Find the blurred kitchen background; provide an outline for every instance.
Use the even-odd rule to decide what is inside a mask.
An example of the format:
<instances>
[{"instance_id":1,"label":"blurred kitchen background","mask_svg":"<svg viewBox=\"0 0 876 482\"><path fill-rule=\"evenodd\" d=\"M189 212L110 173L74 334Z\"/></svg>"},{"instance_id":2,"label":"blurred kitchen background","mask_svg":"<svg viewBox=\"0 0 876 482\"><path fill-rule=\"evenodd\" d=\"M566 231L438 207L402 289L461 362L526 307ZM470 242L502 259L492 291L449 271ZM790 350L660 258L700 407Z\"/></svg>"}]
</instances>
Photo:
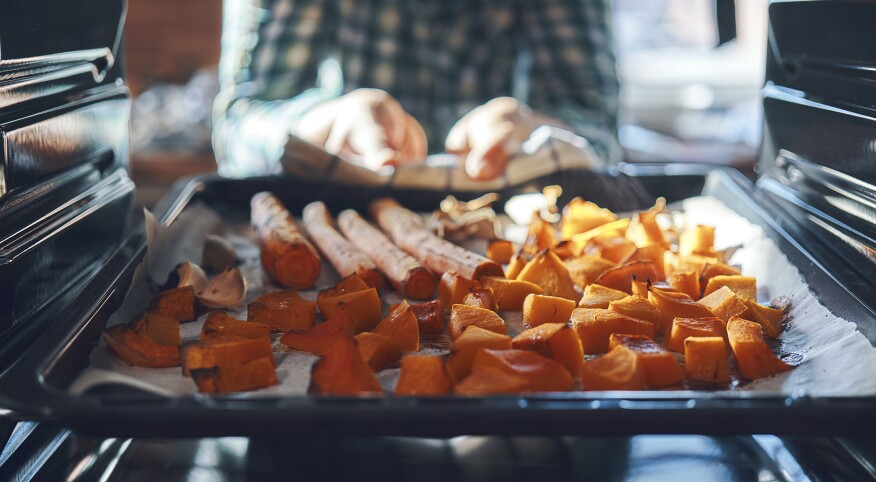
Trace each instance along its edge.
<instances>
[{"instance_id":1,"label":"blurred kitchen background","mask_svg":"<svg viewBox=\"0 0 876 482\"><path fill-rule=\"evenodd\" d=\"M761 120L759 93L764 77L767 0L612 0L619 76L621 83L622 124L618 134L630 162L676 161L727 165L751 170L760 138ZM148 207L161 198L178 178L217 170L210 146L210 123L212 100L218 89L216 69L219 60L222 16L222 0L129 0L126 29L126 59L127 81L135 96L132 120L132 172L138 188L137 202Z\"/></svg>"}]
</instances>

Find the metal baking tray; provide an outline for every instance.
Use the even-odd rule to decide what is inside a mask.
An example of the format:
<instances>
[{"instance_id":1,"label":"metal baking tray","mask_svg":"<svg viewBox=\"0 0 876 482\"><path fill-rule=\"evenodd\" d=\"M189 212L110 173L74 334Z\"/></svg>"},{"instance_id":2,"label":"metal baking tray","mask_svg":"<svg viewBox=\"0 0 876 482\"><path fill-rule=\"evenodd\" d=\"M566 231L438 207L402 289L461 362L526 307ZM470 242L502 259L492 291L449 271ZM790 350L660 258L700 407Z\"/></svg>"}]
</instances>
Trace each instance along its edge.
<instances>
[{"instance_id":1,"label":"metal baking tray","mask_svg":"<svg viewBox=\"0 0 876 482\"><path fill-rule=\"evenodd\" d=\"M57 420L86 435L134 437L376 435L448 436L464 434L614 434L669 433L725 434L762 433L787 434L871 434L876 426L876 397L814 397L806 395L784 396L746 392L669 391L665 392L584 392L506 396L410 398L387 396L369 398L299 397L248 397L244 395L198 395L164 398L127 388L100 389L73 397L65 389L89 362L89 354L111 314L120 306L145 247L143 231L136 231L83 291L11 368L0 376L0 405L23 418ZM815 262L806 245L818 241L793 228L795 220L777 208L775 201L736 171L669 165L633 168L629 166L602 172L566 172L500 193L503 199L550 184L562 184L566 198L579 194L618 212L648 207L659 194L670 202L701 194L715 196L751 222L762 227L804 277L820 302L836 315L855 322L873 344L876 321L871 308L851 295L836 275L843 268ZM432 210L446 193L331 185L285 177L234 179L209 176L182 182L156 209L157 219L168 225L193 202L203 202L230 220L248 220L248 202L253 193L271 189L294 211L319 198L334 209L363 208L376 196L394 195L414 210Z\"/></svg>"}]
</instances>

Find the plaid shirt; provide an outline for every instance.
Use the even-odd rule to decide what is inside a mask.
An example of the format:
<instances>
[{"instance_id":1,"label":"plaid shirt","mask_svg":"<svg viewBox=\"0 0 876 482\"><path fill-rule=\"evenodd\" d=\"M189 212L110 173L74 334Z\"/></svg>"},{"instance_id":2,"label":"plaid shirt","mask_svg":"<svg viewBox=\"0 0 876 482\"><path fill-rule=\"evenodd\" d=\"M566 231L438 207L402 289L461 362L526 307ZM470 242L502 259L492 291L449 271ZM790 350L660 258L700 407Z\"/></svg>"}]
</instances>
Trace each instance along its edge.
<instances>
[{"instance_id":1,"label":"plaid shirt","mask_svg":"<svg viewBox=\"0 0 876 482\"><path fill-rule=\"evenodd\" d=\"M589 140L597 154L611 163L621 158L616 138L618 89L611 39L608 0L357 0L225 0L220 77L221 91L215 103L214 146L222 174L239 175L280 171L280 160L302 114L319 103L360 87L380 88L391 94L424 126L431 151L443 151L444 138L454 122L471 109L497 96L512 96L532 107L532 111L561 120L573 131Z\"/></svg>"}]
</instances>

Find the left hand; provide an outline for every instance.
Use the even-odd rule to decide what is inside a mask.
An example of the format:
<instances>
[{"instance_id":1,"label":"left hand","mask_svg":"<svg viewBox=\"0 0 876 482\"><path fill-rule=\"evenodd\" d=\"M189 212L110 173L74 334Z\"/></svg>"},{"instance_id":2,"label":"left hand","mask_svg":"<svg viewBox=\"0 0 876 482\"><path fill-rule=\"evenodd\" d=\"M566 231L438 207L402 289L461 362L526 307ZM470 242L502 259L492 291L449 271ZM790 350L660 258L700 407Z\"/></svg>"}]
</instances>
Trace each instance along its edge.
<instances>
[{"instance_id":1,"label":"left hand","mask_svg":"<svg viewBox=\"0 0 876 482\"><path fill-rule=\"evenodd\" d=\"M492 100L470 111L459 120L450 131L445 142L445 150L463 156L465 171L471 178L479 180L489 180L495 178L502 173L508 161L520 148L523 143L528 139L534 128L534 123L529 107L510 97L501 97Z\"/></svg>"}]
</instances>

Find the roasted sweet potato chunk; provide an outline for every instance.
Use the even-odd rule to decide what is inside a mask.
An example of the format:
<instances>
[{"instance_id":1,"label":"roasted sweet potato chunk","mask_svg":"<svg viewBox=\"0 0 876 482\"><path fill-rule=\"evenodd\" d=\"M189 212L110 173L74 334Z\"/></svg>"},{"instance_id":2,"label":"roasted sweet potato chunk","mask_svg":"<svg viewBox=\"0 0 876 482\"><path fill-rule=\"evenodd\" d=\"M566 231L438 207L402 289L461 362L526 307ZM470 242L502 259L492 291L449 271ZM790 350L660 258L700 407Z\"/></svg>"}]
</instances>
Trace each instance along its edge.
<instances>
[{"instance_id":1,"label":"roasted sweet potato chunk","mask_svg":"<svg viewBox=\"0 0 876 482\"><path fill-rule=\"evenodd\" d=\"M608 310L618 313L637 319L647 321L651 323L655 326L655 331L662 326L662 313L648 300L639 296L632 295L619 300L611 301L608 306Z\"/></svg>"},{"instance_id":2,"label":"roasted sweet potato chunk","mask_svg":"<svg viewBox=\"0 0 876 482\"><path fill-rule=\"evenodd\" d=\"M532 255L521 250L518 250L514 255L508 265L506 271L506 277L510 279L516 279L516 278L528 262L532 257Z\"/></svg>"},{"instance_id":3,"label":"roasted sweet potato chunk","mask_svg":"<svg viewBox=\"0 0 876 482\"><path fill-rule=\"evenodd\" d=\"M711 293L699 300L699 303L707 307L718 317L722 319L725 323L734 316L746 316L749 307L727 286L722 286L721 288Z\"/></svg>"},{"instance_id":4,"label":"roasted sweet potato chunk","mask_svg":"<svg viewBox=\"0 0 876 482\"><path fill-rule=\"evenodd\" d=\"M629 317L612 311L601 309L585 309L579 308L572 312L572 324L581 342L584 351L587 355L605 353L608 349L610 336L613 333L645 335L653 339L655 327L650 322Z\"/></svg>"},{"instance_id":5,"label":"roasted sweet potato chunk","mask_svg":"<svg viewBox=\"0 0 876 482\"><path fill-rule=\"evenodd\" d=\"M645 211L635 214L627 231L626 236L635 243L637 247L654 246L666 246L667 244L664 238L663 233L658 224L656 218L660 211Z\"/></svg>"},{"instance_id":6,"label":"roasted sweet potato chunk","mask_svg":"<svg viewBox=\"0 0 876 482\"><path fill-rule=\"evenodd\" d=\"M710 278L704 292L704 297L726 286L741 299L756 301L757 295L756 278L752 277L737 275L717 275Z\"/></svg>"},{"instance_id":7,"label":"roasted sweet potato chunk","mask_svg":"<svg viewBox=\"0 0 876 482\"><path fill-rule=\"evenodd\" d=\"M462 304L488 309L492 311L498 311L498 306L492 288L486 287L474 287L469 289L469 293L464 298Z\"/></svg>"},{"instance_id":8,"label":"roasted sweet potato chunk","mask_svg":"<svg viewBox=\"0 0 876 482\"><path fill-rule=\"evenodd\" d=\"M763 328L767 336L774 338L778 336L781 330L781 324L783 320L784 314L783 310L776 309L761 305L752 300L744 300L749 309L748 313L752 316L752 320L760 324Z\"/></svg>"},{"instance_id":9,"label":"roasted sweet potato chunk","mask_svg":"<svg viewBox=\"0 0 876 482\"><path fill-rule=\"evenodd\" d=\"M609 351L613 350L618 345L624 346L634 352L637 357L637 363L640 379L645 388L662 388L680 383L684 377L684 372L673 354L662 347L648 337L639 335L612 334L610 338Z\"/></svg>"},{"instance_id":10,"label":"roasted sweet potato chunk","mask_svg":"<svg viewBox=\"0 0 876 482\"><path fill-rule=\"evenodd\" d=\"M308 393L327 395L349 396L381 392L381 387L374 374L363 359L353 338L341 337L336 340L326 351L324 356L313 365Z\"/></svg>"},{"instance_id":11,"label":"roasted sweet potato chunk","mask_svg":"<svg viewBox=\"0 0 876 482\"><path fill-rule=\"evenodd\" d=\"M635 243L621 236L615 237L597 237L589 240L585 246L583 252L586 255L597 255L614 262L619 263L633 254L636 249Z\"/></svg>"},{"instance_id":12,"label":"roasted sweet potato chunk","mask_svg":"<svg viewBox=\"0 0 876 482\"><path fill-rule=\"evenodd\" d=\"M505 335L507 333L504 320L493 311L482 308L466 305L458 304L452 306L450 318L448 324L448 331L452 339L457 339L470 326L477 326L490 331Z\"/></svg>"},{"instance_id":13,"label":"roasted sweet potato chunk","mask_svg":"<svg viewBox=\"0 0 876 482\"><path fill-rule=\"evenodd\" d=\"M295 290L282 290L261 295L248 305L247 316L247 321L262 323L266 325L273 331L287 332L307 329L315 325L317 306L315 302L303 299Z\"/></svg>"},{"instance_id":14,"label":"roasted sweet potato chunk","mask_svg":"<svg viewBox=\"0 0 876 482\"><path fill-rule=\"evenodd\" d=\"M582 385L585 390L598 391L621 390L639 390L643 388L638 369L638 357L633 351L622 345L618 345L607 354L596 359L587 362L582 366L581 377Z\"/></svg>"},{"instance_id":15,"label":"roasted sweet potato chunk","mask_svg":"<svg viewBox=\"0 0 876 482\"><path fill-rule=\"evenodd\" d=\"M261 358L269 358L273 366L274 360L271 347L270 337L250 338L233 338L215 339L210 341L192 342L184 344L181 349L183 374L188 377L193 370L210 369L217 367L224 368L240 366Z\"/></svg>"},{"instance_id":16,"label":"roasted sweet potato chunk","mask_svg":"<svg viewBox=\"0 0 876 482\"><path fill-rule=\"evenodd\" d=\"M611 301L619 300L629 296L626 292L620 291L602 286L597 284L589 284L585 289L584 294L578 303L578 308L594 308L607 309Z\"/></svg>"},{"instance_id":17,"label":"roasted sweet potato chunk","mask_svg":"<svg viewBox=\"0 0 876 482\"><path fill-rule=\"evenodd\" d=\"M478 351L482 349L512 349L512 339L506 335L487 330L475 325L470 325L460 336L453 341L451 353L447 361L447 367L456 380L461 380L469 375L474 358Z\"/></svg>"},{"instance_id":18,"label":"roasted sweet potato chunk","mask_svg":"<svg viewBox=\"0 0 876 482\"><path fill-rule=\"evenodd\" d=\"M563 298L544 295L532 294L528 294L524 301L523 312L523 320L531 327L535 327L545 323L560 323L564 324L568 323L572 312L576 306L575 301Z\"/></svg>"},{"instance_id":19,"label":"roasted sweet potato chunk","mask_svg":"<svg viewBox=\"0 0 876 482\"><path fill-rule=\"evenodd\" d=\"M652 282L663 281L667 279L664 266L664 259L667 248L662 245L652 245L648 246L640 246L627 258L623 260L623 264L636 261L650 261L653 265L656 274L655 278L651 279ZM639 278L644 281L644 278Z\"/></svg>"},{"instance_id":20,"label":"roasted sweet potato chunk","mask_svg":"<svg viewBox=\"0 0 876 482\"><path fill-rule=\"evenodd\" d=\"M730 276L741 275L740 270L719 261L713 258L705 258L709 261L700 267L700 287L707 287L710 280L716 276Z\"/></svg>"},{"instance_id":21,"label":"roasted sweet potato chunk","mask_svg":"<svg viewBox=\"0 0 876 482\"><path fill-rule=\"evenodd\" d=\"M617 216L609 210L602 208L595 204L576 197L573 199L563 208L561 220L561 234L564 239L570 238L574 235L586 232L603 225L616 220Z\"/></svg>"},{"instance_id":22,"label":"roasted sweet potato chunk","mask_svg":"<svg viewBox=\"0 0 876 482\"><path fill-rule=\"evenodd\" d=\"M364 332L357 335L355 338L359 350L363 358L373 372L378 372L391 367L397 364L401 356L401 352L397 345L393 340L386 336L381 334L370 332Z\"/></svg>"},{"instance_id":23,"label":"roasted sweet potato chunk","mask_svg":"<svg viewBox=\"0 0 876 482\"><path fill-rule=\"evenodd\" d=\"M666 338L665 344L668 349L680 353L684 353L684 340L689 337L705 337L718 336L727 339L727 332L724 323L721 319L716 317L686 318L679 317L674 319Z\"/></svg>"},{"instance_id":24,"label":"roasted sweet potato chunk","mask_svg":"<svg viewBox=\"0 0 876 482\"><path fill-rule=\"evenodd\" d=\"M546 221L540 216L538 212L534 212L532 216L528 232L526 241L521 249L531 253L535 253L553 247L557 242L557 234L552 224Z\"/></svg>"},{"instance_id":25,"label":"roasted sweet potato chunk","mask_svg":"<svg viewBox=\"0 0 876 482\"><path fill-rule=\"evenodd\" d=\"M374 330L374 332L388 337L395 343L399 350L403 352L414 352L419 350L419 324L412 310L406 301L402 301L396 308L391 311L388 316L381 321Z\"/></svg>"},{"instance_id":26,"label":"roasted sweet potato chunk","mask_svg":"<svg viewBox=\"0 0 876 482\"><path fill-rule=\"evenodd\" d=\"M633 261L604 271L594 282L595 283L616 290L631 294L631 284L634 276L636 280L657 280L657 273L653 262L649 261Z\"/></svg>"},{"instance_id":27,"label":"roasted sweet potato chunk","mask_svg":"<svg viewBox=\"0 0 876 482\"><path fill-rule=\"evenodd\" d=\"M130 365L143 367L158 368L174 367L180 365L180 350L178 346L161 345L143 336L138 335L132 328L123 324L111 327L103 332L102 337L109 351Z\"/></svg>"},{"instance_id":28,"label":"roasted sweet potato chunk","mask_svg":"<svg viewBox=\"0 0 876 482\"><path fill-rule=\"evenodd\" d=\"M698 225L697 226L682 233L679 238L679 254L683 256L694 254L710 256L714 255L714 250L715 228L712 226Z\"/></svg>"},{"instance_id":29,"label":"roasted sweet potato chunk","mask_svg":"<svg viewBox=\"0 0 876 482\"><path fill-rule=\"evenodd\" d=\"M201 334L201 339L205 341L225 337L257 338L270 336L270 330L267 324L255 322L238 320L227 313L222 311L214 311L209 314L202 327Z\"/></svg>"},{"instance_id":30,"label":"roasted sweet potato chunk","mask_svg":"<svg viewBox=\"0 0 876 482\"><path fill-rule=\"evenodd\" d=\"M482 285L477 281L462 277L454 271L449 271L444 273L441 277L438 288L439 294L439 300L441 304L445 309L449 309L453 304L462 304L466 296L471 288L477 288Z\"/></svg>"},{"instance_id":31,"label":"roasted sweet potato chunk","mask_svg":"<svg viewBox=\"0 0 876 482\"><path fill-rule=\"evenodd\" d=\"M254 390L271 386L278 384L272 357L262 357L240 365L222 365L209 368L195 369L191 371L191 376L201 393L227 393Z\"/></svg>"},{"instance_id":32,"label":"roasted sweet potato chunk","mask_svg":"<svg viewBox=\"0 0 876 482\"><path fill-rule=\"evenodd\" d=\"M689 377L693 380L711 383L727 383L729 379L729 374L727 343L722 337L688 337L684 343L685 369Z\"/></svg>"},{"instance_id":33,"label":"roasted sweet potato chunk","mask_svg":"<svg viewBox=\"0 0 876 482\"><path fill-rule=\"evenodd\" d=\"M499 239L495 239L488 242L487 246L486 255L489 259L501 264L508 264L511 260L515 251L515 246L511 241Z\"/></svg>"},{"instance_id":34,"label":"roasted sweet potato chunk","mask_svg":"<svg viewBox=\"0 0 876 482\"><path fill-rule=\"evenodd\" d=\"M696 318L711 317L715 316L713 312L703 305L699 304L686 294L679 292L674 292L656 288L652 286L649 291L648 299L663 314L663 321L662 326L657 329L658 333L667 333L671 326L673 320L678 317L685 318Z\"/></svg>"},{"instance_id":35,"label":"roasted sweet potato chunk","mask_svg":"<svg viewBox=\"0 0 876 482\"><path fill-rule=\"evenodd\" d=\"M594 239L604 239L623 238L630 224L630 218L622 218L594 228L582 233L571 236L571 241L576 244L579 255L584 251L590 241Z\"/></svg>"},{"instance_id":36,"label":"roasted sweet potato chunk","mask_svg":"<svg viewBox=\"0 0 876 482\"><path fill-rule=\"evenodd\" d=\"M511 374L499 369L488 367L481 367L476 371L472 371L470 375L456 385L454 389L455 393L463 395L484 395L515 394L527 391L528 382L524 378Z\"/></svg>"},{"instance_id":37,"label":"roasted sweet potato chunk","mask_svg":"<svg viewBox=\"0 0 876 482\"><path fill-rule=\"evenodd\" d=\"M598 277L605 271L617 265L616 264L599 256L581 256L564 261L574 283L579 287L583 288Z\"/></svg>"},{"instance_id":38,"label":"roasted sweet potato chunk","mask_svg":"<svg viewBox=\"0 0 876 482\"><path fill-rule=\"evenodd\" d=\"M330 346L339 338L351 338L355 332L348 314L344 310L336 313L325 321L307 330L287 332L278 340L285 346L317 355L324 355Z\"/></svg>"},{"instance_id":39,"label":"roasted sweet potato chunk","mask_svg":"<svg viewBox=\"0 0 876 482\"><path fill-rule=\"evenodd\" d=\"M349 316L357 333L372 330L381 320L381 303L376 288L370 288L365 290L347 293L336 296L317 299L320 309L324 317L329 318L340 311L345 311Z\"/></svg>"},{"instance_id":40,"label":"roasted sweet potato chunk","mask_svg":"<svg viewBox=\"0 0 876 482\"><path fill-rule=\"evenodd\" d=\"M180 322L174 318L156 313L147 311L140 316L133 324L133 328L136 333L160 345L169 346L179 346L181 342L180 327Z\"/></svg>"},{"instance_id":41,"label":"roasted sweet potato chunk","mask_svg":"<svg viewBox=\"0 0 876 482\"><path fill-rule=\"evenodd\" d=\"M793 367L787 364L775 356L763 339L762 327L758 324L735 316L727 323L727 331L730 345L742 376L753 379L769 376L791 370Z\"/></svg>"},{"instance_id":42,"label":"roasted sweet potato chunk","mask_svg":"<svg viewBox=\"0 0 876 482\"><path fill-rule=\"evenodd\" d=\"M171 289L158 294L152 299L149 310L175 319L181 322L194 321L197 317L195 310L195 301L194 290L192 286L184 286L177 288Z\"/></svg>"},{"instance_id":43,"label":"roasted sweet potato chunk","mask_svg":"<svg viewBox=\"0 0 876 482\"><path fill-rule=\"evenodd\" d=\"M560 364L533 351L512 349L508 350L499 350L483 349L476 354L472 368L472 373L476 372L481 368L487 367L497 369L514 376L522 378L527 382L525 391L547 392L552 391L565 391L571 388L573 380L566 368Z\"/></svg>"},{"instance_id":44,"label":"roasted sweet potato chunk","mask_svg":"<svg viewBox=\"0 0 876 482\"><path fill-rule=\"evenodd\" d=\"M542 288L543 293L551 296L555 296L572 300L577 300L579 295L570 276L568 269L559 257L550 250L545 249L537 254L523 269L517 277L517 280L530 282Z\"/></svg>"},{"instance_id":45,"label":"roasted sweet potato chunk","mask_svg":"<svg viewBox=\"0 0 876 482\"><path fill-rule=\"evenodd\" d=\"M481 279L484 286L492 289L494 293L499 310L506 311L522 311L524 301L526 296L531 293L542 294L543 291L541 287L527 281L517 280L488 276Z\"/></svg>"},{"instance_id":46,"label":"roasted sweet potato chunk","mask_svg":"<svg viewBox=\"0 0 876 482\"><path fill-rule=\"evenodd\" d=\"M577 377L580 372L581 365L584 361L584 353L578 336L570 326L564 324L548 323L524 331L512 340L512 348L533 351L553 360L564 366L569 372L572 377Z\"/></svg>"},{"instance_id":47,"label":"roasted sweet potato chunk","mask_svg":"<svg viewBox=\"0 0 876 482\"><path fill-rule=\"evenodd\" d=\"M700 298L701 290L699 282L699 274L693 270L688 270L684 271L680 270L675 270L668 278L668 282L670 286L677 291L685 294L696 300Z\"/></svg>"},{"instance_id":48,"label":"roasted sweet potato chunk","mask_svg":"<svg viewBox=\"0 0 876 482\"><path fill-rule=\"evenodd\" d=\"M439 300L434 300L429 302L414 304L410 305L417 320L419 325L419 333L438 333L444 329L445 319L444 308Z\"/></svg>"},{"instance_id":49,"label":"roasted sweet potato chunk","mask_svg":"<svg viewBox=\"0 0 876 482\"><path fill-rule=\"evenodd\" d=\"M446 368L443 358L439 356L409 356L402 357L401 366L401 371L395 389L397 395L425 396L432 395L443 395L451 392L454 384L452 377Z\"/></svg>"}]
</instances>

